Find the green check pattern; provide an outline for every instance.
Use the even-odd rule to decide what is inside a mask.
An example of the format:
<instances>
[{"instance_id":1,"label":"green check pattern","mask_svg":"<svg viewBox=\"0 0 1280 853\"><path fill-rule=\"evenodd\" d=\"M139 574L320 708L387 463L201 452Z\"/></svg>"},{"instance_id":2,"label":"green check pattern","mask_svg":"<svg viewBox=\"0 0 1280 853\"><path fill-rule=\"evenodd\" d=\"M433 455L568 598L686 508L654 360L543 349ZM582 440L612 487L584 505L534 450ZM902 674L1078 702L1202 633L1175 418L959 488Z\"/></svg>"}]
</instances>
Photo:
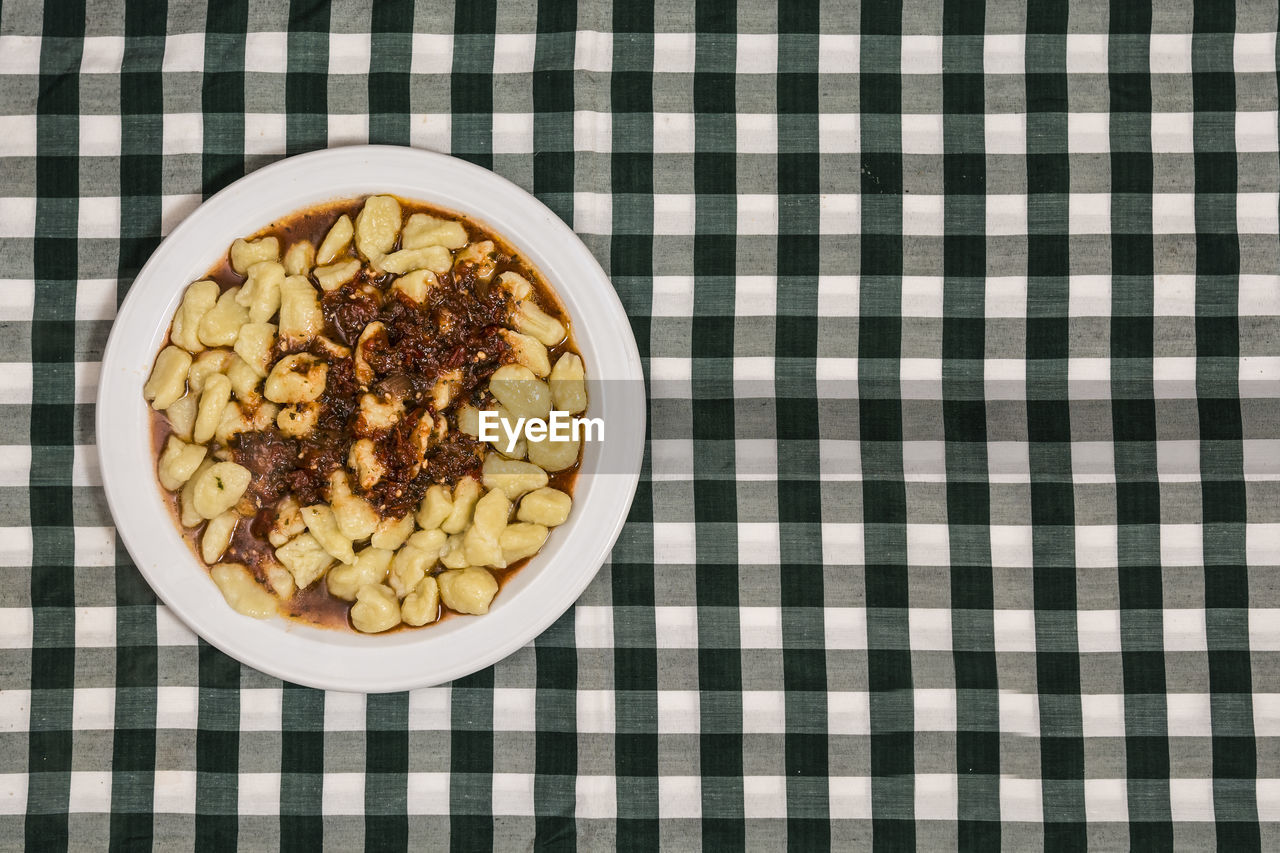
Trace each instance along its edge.
<instances>
[{"instance_id":1,"label":"green check pattern","mask_svg":"<svg viewBox=\"0 0 1280 853\"><path fill-rule=\"evenodd\" d=\"M13 2L0 5L0 777L0 849L651 849L1277 850L1280 839L1280 174L1275 2L1179 0L1147 7L1118 0L864 3L409 2L155 3ZM300 689L241 666L197 639L157 602L118 541L102 495L92 420L99 359L119 301L160 238L209 194L283 155L366 141L442 150L492 169L535 193L582 236L611 277L630 317L650 381L647 456L637 497L614 554L576 606L530 646L491 668L444 687L372 697Z\"/></svg>"}]
</instances>

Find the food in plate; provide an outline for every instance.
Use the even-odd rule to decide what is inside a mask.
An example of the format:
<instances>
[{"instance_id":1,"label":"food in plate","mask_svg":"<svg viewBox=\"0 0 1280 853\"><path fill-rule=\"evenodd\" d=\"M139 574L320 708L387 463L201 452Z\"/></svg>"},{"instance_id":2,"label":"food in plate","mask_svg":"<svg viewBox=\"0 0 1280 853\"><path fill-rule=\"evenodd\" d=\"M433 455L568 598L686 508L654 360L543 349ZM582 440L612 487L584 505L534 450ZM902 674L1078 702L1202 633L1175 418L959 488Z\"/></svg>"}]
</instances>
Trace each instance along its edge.
<instances>
[{"instance_id":1,"label":"food in plate","mask_svg":"<svg viewBox=\"0 0 1280 853\"><path fill-rule=\"evenodd\" d=\"M282 219L248 239L238 239L206 278L188 285L143 391L152 408L158 479L184 532L230 606L251 617L282 614L320 625L347 625L366 634L430 624L451 613L486 614L505 579L541 549L553 529L569 518L582 438L520 433L514 424L587 411L585 367L573 341L571 323L549 286L500 236L463 217L384 194L314 207Z\"/></svg>"}]
</instances>

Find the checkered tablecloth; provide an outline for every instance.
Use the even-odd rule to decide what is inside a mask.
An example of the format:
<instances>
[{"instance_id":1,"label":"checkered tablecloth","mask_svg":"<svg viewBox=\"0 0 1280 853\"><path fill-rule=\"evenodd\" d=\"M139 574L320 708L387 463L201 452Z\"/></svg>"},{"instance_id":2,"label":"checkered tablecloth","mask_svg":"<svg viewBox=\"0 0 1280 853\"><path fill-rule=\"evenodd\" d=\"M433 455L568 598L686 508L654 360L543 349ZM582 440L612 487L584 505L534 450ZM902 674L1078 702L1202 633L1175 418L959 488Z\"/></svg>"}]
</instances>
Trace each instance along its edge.
<instances>
[{"instance_id":1,"label":"checkered tablecloth","mask_svg":"<svg viewBox=\"0 0 1280 853\"><path fill-rule=\"evenodd\" d=\"M1275 0L996 2L825 3L460 2L290 2L136 3L14 0L0 8L0 849L250 849L696 849L1277 849L1280 845L1280 271ZM370 697L300 689L246 668L199 641L154 598L116 537L101 491L93 422L98 361L119 300L159 239L211 192L286 154L365 141L433 148L482 164L528 188L575 228L605 267L629 313L651 384L648 452L639 491L617 548L578 604L535 642L494 667L444 687Z\"/></svg>"}]
</instances>

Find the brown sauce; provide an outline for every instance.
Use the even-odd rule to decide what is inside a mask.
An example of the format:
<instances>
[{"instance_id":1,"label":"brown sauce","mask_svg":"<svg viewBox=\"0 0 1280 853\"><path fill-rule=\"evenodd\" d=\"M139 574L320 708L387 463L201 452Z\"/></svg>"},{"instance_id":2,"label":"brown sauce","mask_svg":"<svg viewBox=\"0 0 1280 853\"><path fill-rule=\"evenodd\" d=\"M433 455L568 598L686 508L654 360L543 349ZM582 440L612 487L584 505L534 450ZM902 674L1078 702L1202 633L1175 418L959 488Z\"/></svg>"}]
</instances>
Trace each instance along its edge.
<instances>
[{"instance_id":1,"label":"brown sauce","mask_svg":"<svg viewBox=\"0 0 1280 853\"><path fill-rule=\"evenodd\" d=\"M369 321L381 318L391 331L381 363L369 360L376 370L406 375L411 402L422 403L434 376L455 366L463 371L463 396L478 404L489 373L498 366L504 344L493 337L506 312L500 293L445 273L424 310L384 292L396 275L369 278L363 269L353 282L327 294L319 290L327 326L321 333L349 347ZM292 494L305 506L323 499L320 485L332 470L345 462L358 390L350 376L350 367L313 345L308 351L330 361L330 381L321 400L324 407L317 441L284 439L276 427L235 437L231 443L232 458L255 473L249 491L260 516L240 519L222 561L243 563L267 587L265 568L275 562L274 549L264 536L271 522L259 523L285 494ZM452 485L465 476L478 476L480 461L477 442L458 432L450 414L447 441L418 463L421 471L412 477L404 441L390 440L394 451L379 456L391 471L386 490L361 494L385 517L400 517L414 510L432 481ZM493 281L506 270L518 273L533 284L535 302L570 331L565 340L547 351L553 364L564 352L578 353L566 311L539 273L499 236L458 214L398 197L405 222L414 212L460 222L468 232L469 242L492 240L498 262ZM282 257L295 242L306 239L318 248L331 227L344 213L354 219L366 199L360 198L323 204L273 222L247 239L276 236ZM329 595L324 577L281 604L280 612L305 623L328 628L350 628L350 602ZM427 312L445 310L463 319L447 349L425 331L433 326ZM173 518L198 558L205 525L182 528L178 494L164 492ZM205 274L224 291L245 282L225 256ZM163 412L152 412L152 445L157 460L172 430ZM548 475L550 486L572 495L580 463ZM502 592L508 581L532 558L526 558L503 570L490 569ZM361 304L362 292L374 287L385 293L381 305ZM282 473L290 463L288 456L301 453L305 467ZM440 604L438 619L427 627L455 615ZM410 628L401 624L390 632Z\"/></svg>"}]
</instances>

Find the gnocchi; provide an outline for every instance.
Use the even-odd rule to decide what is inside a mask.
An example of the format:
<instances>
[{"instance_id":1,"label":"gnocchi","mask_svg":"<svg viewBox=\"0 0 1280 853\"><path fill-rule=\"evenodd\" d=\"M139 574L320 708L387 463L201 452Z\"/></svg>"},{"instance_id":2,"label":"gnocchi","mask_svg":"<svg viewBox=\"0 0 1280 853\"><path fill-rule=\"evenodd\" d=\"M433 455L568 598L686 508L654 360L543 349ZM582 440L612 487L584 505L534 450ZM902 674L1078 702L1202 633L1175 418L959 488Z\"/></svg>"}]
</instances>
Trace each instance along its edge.
<instances>
[{"instance_id":1,"label":"gnocchi","mask_svg":"<svg viewBox=\"0 0 1280 853\"><path fill-rule=\"evenodd\" d=\"M375 372L368 362L365 354L373 342L381 342L386 340L386 330L384 325L377 320L367 325L361 334L356 344L353 368L356 380L364 387L371 383L375 377Z\"/></svg>"},{"instance_id":2,"label":"gnocchi","mask_svg":"<svg viewBox=\"0 0 1280 853\"><path fill-rule=\"evenodd\" d=\"M479 615L488 613L490 605L498 590L497 581L490 572L483 568L471 567L463 569L443 572L437 578L440 595L446 606L460 613Z\"/></svg>"},{"instance_id":3,"label":"gnocchi","mask_svg":"<svg viewBox=\"0 0 1280 853\"><path fill-rule=\"evenodd\" d=\"M200 342L207 347L228 346L234 344L240 329L249 319L249 311L236 299L242 288L232 287L222 294L213 308L202 316L198 331Z\"/></svg>"},{"instance_id":4,"label":"gnocchi","mask_svg":"<svg viewBox=\"0 0 1280 853\"><path fill-rule=\"evenodd\" d=\"M365 203L355 221L355 239L357 250L366 258L377 265L385 254L390 251L398 238L401 226L401 209L397 200L389 196L371 196Z\"/></svg>"},{"instance_id":5,"label":"gnocchi","mask_svg":"<svg viewBox=\"0 0 1280 853\"><path fill-rule=\"evenodd\" d=\"M142 391L165 431L156 466L160 486L175 493L178 521L230 607L261 619L280 613L310 620L316 595L341 602L350 626L363 634L428 625L447 612L478 615L489 612L503 574L543 548L551 529L566 523L574 507L569 485L582 449L576 440L551 442L524 425L557 409L580 415L587 410L586 372L559 304L510 248L478 226L376 194L357 204L337 204L321 226L302 229L319 243L289 237L299 229L287 224L231 244L228 262L186 288L172 318L168 344L157 356ZM502 441L479 442L482 412L497 410Z\"/></svg>"},{"instance_id":6,"label":"gnocchi","mask_svg":"<svg viewBox=\"0 0 1280 853\"><path fill-rule=\"evenodd\" d=\"M212 564L217 562L227 550L239 519L238 514L233 511L229 510L210 520L207 525L201 541L202 556L205 562Z\"/></svg>"},{"instance_id":7,"label":"gnocchi","mask_svg":"<svg viewBox=\"0 0 1280 853\"><path fill-rule=\"evenodd\" d=\"M309 533L302 533L276 549L276 557L283 564L293 577L298 588L305 588L323 576L337 560Z\"/></svg>"},{"instance_id":8,"label":"gnocchi","mask_svg":"<svg viewBox=\"0 0 1280 853\"><path fill-rule=\"evenodd\" d=\"M551 410L551 393L546 384L539 380L528 367L516 364L499 367L490 377L489 392L515 417L546 419Z\"/></svg>"},{"instance_id":9,"label":"gnocchi","mask_svg":"<svg viewBox=\"0 0 1280 853\"><path fill-rule=\"evenodd\" d=\"M350 217L346 213L337 219L325 237L316 253L315 262L324 265L330 264L347 253L354 233L354 228Z\"/></svg>"},{"instance_id":10,"label":"gnocchi","mask_svg":"<svg viewBox=\"0 0 1280 853\"><path fill-rule=\"evenodd\" d=\"M271 355L277 340L277 328L274 324L263 322L253 322L242 326L234 346L234 351L247 366L260 378L267 377Z\"/></svg>"},{"instance_id":11,"label":"gnocchi","mask_svg":"<svg viewBox=\"0 0 1280 853\"><path fill-rule=\"evenodd\" d=\"M175 490L181 487L192 477L203 461L208 449L201 444L188 444L175 436L171 436L159 461L159 476L161 483L166 489Z\"/></svg>"},{"instance_id":12,"label":"gnocchi","mask_svg":"<svg viewBox=\"0 0 1280 853\"><path fill-rule=\"evenodd\" d=\"M448 569L458 569L465 568L470 565L466 557L465 544L465 538L463 533L458 533L449 536L439 551L439 562Z\"/></svg>"},{"instance_id":13,"label":"gnocchi","mask_svg":"<svg viewBox=\"0 0 1280 853\"><path fill-rule=\"evenodd\" d=\"M263 380L254 369L237 354L225 374L230 382L234 398L251 408L263 405L263 398L259 390Z\"/></svg>"},{"instance_id":14,"label":"gnocchi","mask_svg":"<svg viewBox=\"0 0 1280 853\"><path fill-rule=\"evenodd\" d=\"M177 400L164 410L174 434L187 441L191 440L198 407L197 399L195 395L189 393Z\"/></svg>"},{"instance_id":15,"label":"gnocchi","mask_svg":"<svg viewBox=\"0 0 1280 853\"><path fill-rule=\"evenodd\" d=\"M330 594L346 600L353 600L361 587L372 584L380 584L386 579L394 553L388 550L370 547L360 552L352 563L332 569L327 576L328 589Z\"/></svg>"},{"instance_id":16,"label":"gnocchi","mask_svg":"<svg viewBox=\"0 0 1280 853\"><path fill-rule=\"evenodd\" d=\"M358 590L355 597L356 602L351 611L351 621L356 630L366 633L380 633L400 624L402 617L399 604L393 592L386 586L379 584L369 584Z\"/></svg>"},{"instance_id":17,"label":"gnocchi","mask_svg":"<svg viewBox=\"0 0 1280 853\"><path fill-rule=\"evenodd\" d=\"M472 523L465 533L463 543L465 549L467 562L473 566L492 566L498 568L506 568L506 563L503 558L499 538L508 521L512 504L501 490L492 490L477 502L474 509Z\"/></svg>"},{"instance_id":18,"label":"gnocchi","mask_svg":"<svg viewBox=\"0 0 1280 853\"><path fill-rule=\"evenodd\" d=\"M548 376L552 369L550 364L548 352L545 346L535 338L507 329L502 329L500 334L510 350L517 364L527 368L536 378L544 378Z\"/></svg>"},{"instance_id":19,"label":"gnocchi","mask_svg":"<svg viewBox=\"0 0 1280 853\"><path fill-rule=\"evenodd\" d=\"M499 541L503 551L503 557L509 564L533 555L539 551L547 539L549 532L548 528L543 525L525 522L507 525L500 535Z\"/></svg>"},{"instance_id":20,"label":"gnocchi","mask_svg":"<svg viewBox=\"0 0 1280 853\"><path fill-rule=\"evenodd\" d=\"M285 278L281 285L281 301L278 320L278 328L280 339L290 345L302 344L315 338L324 327L324 319L317 293L306 277L299 275L292 275Z\"/></svg>"},{"instance_id":21,"label":"gnocchi","mask_svg":"<svg viewBox=\"0 0 1280 853\"><path fill-rule=\"evenodd\" d=\"M440 527L446 534L457 534L462 533L470 522L474 508L480 498L482 490L479 483L471 478L464 478L455 486L449 515L440 523Z\"/></svg>"},{"instance_id":22,"label":"gnocchi","mask_svg":"<svg viewBox=\"0 0 1280 853\"><path fill-rule=\"evenodd\" d=\"M495 245L492 241L487 240L472 243L460 250L455 257L454 266L455 274L465 280L469 279L486 284L490 281L496 272Z\"/></svg>"},{"instance_id":23,"label":"gnocchi","mask_svg":"<svg viewBox=\"0 0 1280 853\"><path fill-rule=\"evenodd\" d=\"M232 389L230 380L224 374L214 374L206 383L200 398L196 419L193 429L194 440L202 445L212 439L215 431L231 398Z\"/></svg>"},{"instance_id":24,"label":"gnocchi","mask_svg":"<svg viewBox=\"0 0 1280 853\"><path fill-rule=\"evenodd\" d=\"M317 425L321 406L315 402L304 402L283 406L277 416L277 426L281 433L292 438L298 438L303 437L311 433Z\"/></svg>"},{"instance_id":25,"label":"gnocchi","mask_svg":"<svg viewBox=\"0 0 1280 853\"><path fill-rule=\"evenodd\" d=\"M527 456L530 462L549 472L557 472L570 467L576 463L580 453L580 441L572 438L553 440L547 435L536 440L532 439L527 440Z\"/></svg>"},{"instance_id":26,"label":"gnocchi","mask_svg":"<svg viewBox=\"0 0 1280 853\"><path fill-rule=\"evenodd\" d=\"M283 263L286 275L291 276L299 275L307 276L316 262L316 250L309 240L300 240L291 246L285 256Z\"/></svg>"},{"instance_id":27,"label":"gnocchi","mask_svg":"<svg viewBox=\"0 0 1280 853\"><path fill-rule=\"evenodd\" d=\"M218 285L211 280L202 280L189 286L179 309L174 318L170 336L173 343L192 353L199 353L205 348L198 335L198 330L203 317L216 305L220 292Z\"/></svg>"},{"instance_id":28,"label":"gnocchi","mask_svg":"<svg viewBox=\"0 0 1280 853\"><path fill-rule=\"evenodd\" d=\"M324 391L328 370L327 364L306 353L300 353L286 356L276 363L266 380L264 392L265 397L275 403L300 403L316 401Z\"/></svg>"},{"instance_id":29,"label":"gnocchi","mask_svg":"<svg viewBox=\"0 0 1280 853\"><path fill-rule=\"evenodd\" d=\"M429 487L418 510L416 518L418 526L424 530L432 530L440 527L451 514L453 507L453 497L443 486L436 484Z\"/></svg>"},{"instance_id":30,"label":"gnocchi","mask_svg":"<svg viewBox=\"0 0 1280 853\"><path fill-rule=\"evenodd\" d=\"M354 428L358 434L366 435L393 428L403 414L404 406L402 401L367 392L360 397L357 421Z\"/></svg>"},{"instance_id":31,"label":"gnocchi","mask_svg":"<svg viewBox=\"0 0 1280 853\"><path fill-rule=\"evenodd\" d=\"M378 457L376 444L370 439L363 438L352 445L348 458L348 466L356 473L358 482L361 489L368 491L380 481L386 473L385 467Z\"/></svg>"},{"instance_id":32,"label":"gnocchi","mask_svg":"<svg viewBox=\"0 0 1280 853\"><path fill-rule=\"evenodd\" d=\"M198 395L204 390L205 383L212 375L226 372L232 363L233 353L223 349L205 350L194 359L188 372L187 379L188 389Z\"/></svg>"},{"instance_id":33,"label":"gnocchi","mask_svg":"<svg viewBox=\"0 0 1280 853\"><path fill-rule=\"evenodd\" d=\"M187 375L192 363L190 354L174 346L168 346L158 355L151 374L143 389L144 397L152 402L152 408L156 410L165 410L185 394Z\"/></svg>"},{"instance_id":34,"label":"gnocchi","mask_svg":"<svg viewBox=\"0 0 1280 853\"><path fill-rule=\"evenodd\" d=\"M349 259L325 266L317 267L313 270L313 275L324 291L332 291L351 281L359 271L362 265L355 259Z\"/></svg>"},{"instance_id":35,"label":"gnocchi","mask_svg":"<svg viewBox=\"0 0 1280 853\"><path fill-rule=\"evenodd\" d=\"M403 249L418 249L433 246L440 246L450 250L460 249L466 245L468 238L465 228L459 222L440 219L421 213L415 213L409 217L403 229L402 242Z\"/></svg>"},{"instance_id":36,"label":"gnocchi","mask_svg":"<svg viewBox=\"0 0 1280 853\"><path fill-rule=\"evenodd\" d=\"M439 593L437 581L434 577L423 577L409 594L404 599L401 604L401 616L405 624L418 627L434 621L438 618L439 602Z\"/></svg>"},{"instance_id":37,"label":"gnocchi","mask_svg":"<svg viewBox=\"0 0 1280 853\"><path fill-rule=\"evenodd\" d=\"M352 540L343 535L332 508L323 504L301 508L301 513L308 531L331 556L345 564L354 564L356 557L353 548Z\"/></svg>"},{"instance_id":38,"label":"gnocchi","mask_svg":"<svg viewBox=\"0 0 1280 853\"><path fill-rule=\"evenodd\" d=\"M520 521L533 523L548 527L554 527L562 524L567 520L572 504L572 498L564 492L555 489L543 487L528 493L521 499L517 515Z\"/></svg>"},{"instance_id":39,"label":"gnocchi","mask_svg":"<svg viewBox=\"0 0 1280 853\"><path fill-rule=\"evenodd\" d=\"M267 619L277 612L277 599L254 580L248 569L244 565L235 563L221 563L211 568L211 576L227 602L233 609L244 615L259 619Z\"/></svg>"},{"instance_id":40,"label":"gnocchi","mask_svg":"<svg viewBox=\"0 0 1280 853\"><path fill-rule=\"evenodd\" d=\"M352 492L346 470L339 469L333 472L330 479L330 501L335 520L340 531L346 538L355 541L370 538L378 528L381 519L377 512L369 502Z\"/></svg>"},{"instance_id":41,"label":"gnocchi","mask_svg":"<svg viewBox=\"0 0 1280 853\"><path fill-rule=\"evenodd\" d=\"M421 303L425 301L431 289L438 286L438 280L435 274L428 269L416 269L398 277L393 283L391 288L393 293L400 293L414 303Z\"/></svg>"},{"instance_id":42,"label":"gnocchi","mask_svg":"<svg viewBox=\"0 0 1280 853\"><path fill-rule=\"evenodd\" d=\"M301 515L301 508L297 500L291 494L281 499L275 508L272 520L272 525L268 535L268 542L277 548L283 545L305 530L305 522Z\"/></svg>"},{"instance_id":43,"label":"gnocchi","mask_svg":"<svg viewBox=\"0 0 1280 853\"><path fill-rule=\"evenodd\" d=\"M417 543L411 543L398 549L393 557L389 579L391 587L402 597L412 591L435 564L446 537L440 530L428 532L435 535L424 538Z\"/></svg>"},{"instance_id":44,"label":"gnocchi","mask_svg":"<svg viewBox=\"0 0 1280 853\"><path fill-rule=\"evenodd\" d=\"M204 522L204 517L194 508L194 499L195 485L203 473L214 464L214 460L206 457L187 481L181 488L179 495L180 522L183 527L190 528L196 527Z\"/></svg>"},{"instance_id":45,"label":"gnocchi","mask_svg":"<svg viewBox=\"0 0 1280 853\"><path fill-rule=\"evenodd\" d=\"M250 471L235 462L223 461L216 463L202 473L196 481L192 495L192 506L203 519L212 519L232 508L240 499L249 484Z\"/></svg>"},{"instance_id":46,"label":"gnocchi","mask_svg":"<svg viewBox=\"0 0 1280 853\"><path fill-rule=\"evenodd\" d=\"M449 271L452 266L452 258L447 248L437 245L419 249L404 249L383 257L379 266L388 273L401 274L416 270L426 270L438 275Z\"/></svg>"},{"instance_id":47,"label":"gnocchi","mask_svg":"<svg viewBox=\"0 0 1280 853\"><path fill-rule=\"evenodd\" d=\"M251 241L240 239L234 241L230 250L230 262L233 269L242 276L247 275L250 269L254 264L265 261L274 261L279 259L279 240L275 237L268 237Z\"/></svg>"},{"instance_id":48,"label":"gnocchi","mask_svg":"<svg viewBox=\"0 0 1280 853\"><path fill-rule=\"evenodd\" d=\"M254 323L264 323L278 312L280 301L280 287L285 277L285 266L275 261L262 261L250 267L246 282L235 297L236 302L248 310L248 321Z\"/></svg>"},{"instance_id":49,"label":"gnocchi","mask_svg":"<svg viewBox=\"0 0 1280 853\"><path fill-rule=\"evenodd\" d=\"M530 335L549 347L557 345L564 339L566 331L563 325L529 300L520 301L512 320L517 331Z\"/></svg>"},{"instance_id":50,"label":"gnocchi","mask_svg":"<svg viewBox=\"0 0 1280 853\"><path fill-rule=\"evenodd\" d=\"M415 520L413 514L407 514L398 519L392 518L380 518L371 535L371 544L375 547L394 551L402 546L415 529Z\"/></svg>"},{"instance_id":51,"label":"gnocchi","mask_svg":"<svg viewBox=\"0 0 1280 853\"><path fill-rule=\"evenodd\" d=\"M573 353L564 353L550 372L549 383L555 409L574 414L579 414L586 411L588 404L584 367L581 358Z\"/></svg>"},{"instance_id":52,"label":"gnocchi","mask_svg":"<svg viewBox=\"0 0 1280 853\"><path fill-rule=\"evenodd\" d=\"M501 490L509 500L515 501L524 494L546 486L549 480L546 471L533 463L517 460L504 459L496 455L486 457L482 470L484 488Z\"/></svg>"}]
</instances>

